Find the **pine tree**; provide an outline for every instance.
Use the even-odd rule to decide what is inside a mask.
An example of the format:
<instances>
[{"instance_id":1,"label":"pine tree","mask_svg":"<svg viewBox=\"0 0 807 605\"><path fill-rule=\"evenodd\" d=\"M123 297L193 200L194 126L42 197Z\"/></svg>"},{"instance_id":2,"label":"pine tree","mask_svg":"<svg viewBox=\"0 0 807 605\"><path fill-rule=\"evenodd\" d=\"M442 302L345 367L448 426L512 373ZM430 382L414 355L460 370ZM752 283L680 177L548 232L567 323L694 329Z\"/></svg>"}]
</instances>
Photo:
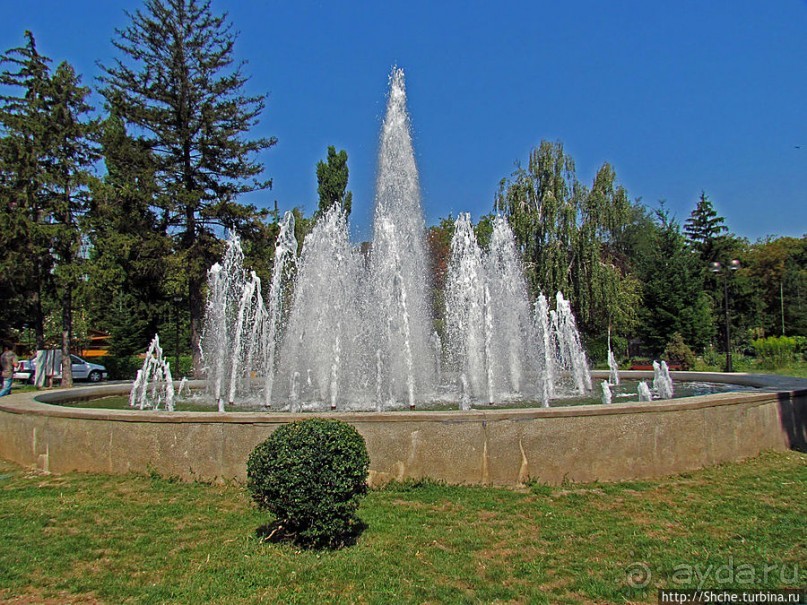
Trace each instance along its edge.
<instances>
[{"instance_id":1,"label":"pine tree","mask_svg":"<svg viewBox=\"0 0 807 605\"><path fill-rule=\"evenodd\" d=\"M316 168L319 199L318 214L324 214L331 206L338 204L344 210L346 215L350 214L352 206L352 192L346 191L348 182L349 174L347 163L348 156L346 150L341 150L337 153L334 146L329 146L327 152L327 162L319 161Z\"/></svg>"},{"instance_id":2,"label":"pine tree","mask_svg":"<svg viewBox=\"0 0 807 605\"><path fill-rule=\"evenodd\" d=\"M102 93L115 113L128 125L132 125L155 155L157 179L163 198L170 201L169 226L175 238L178 255L185 267L195 368L200 370L199 343L204 306L203 291L208 267L215 261L220 250L216 237L216 228L236 229L253 221L258 212L255 207L238 204L236 200L239 194L272 187L271 181L259 179L264 166L253 158L257 153L274 145L275 138L251 139L247 136L264 108L265 96L248 96L242 93L248 79L243 74L244 63L234 63L233 52L236 36L226 18L212 14L209 1L185 0L146 0L144 10L135 11L128 27L118 31L113 43L122 55L112 66L104 68Z\"/></svg>"}]
</instances>

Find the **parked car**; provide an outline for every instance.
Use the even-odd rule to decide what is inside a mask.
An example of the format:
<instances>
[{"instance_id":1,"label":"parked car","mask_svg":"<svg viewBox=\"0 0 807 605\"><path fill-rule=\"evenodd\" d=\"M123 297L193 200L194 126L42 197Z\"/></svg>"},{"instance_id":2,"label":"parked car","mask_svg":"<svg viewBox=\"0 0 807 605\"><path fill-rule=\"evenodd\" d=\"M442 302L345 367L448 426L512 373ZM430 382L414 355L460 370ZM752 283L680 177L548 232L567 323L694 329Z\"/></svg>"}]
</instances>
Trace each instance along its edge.
<instances>
[{"instance_id":1,"label":"parked car","mask_svg":"<svg viewBox=\"0 0 807 605\"><path fill-rule=\"evenodd\" d=\"M89 362L75 355L71 355L73 380L87 380L91 382L98 382L107 378L108 372L105 366Z\"/></svg>"},{"instance_id":2,"label":"parked car","mask_svg":"<svg viewBox=\"0 0 807 605\"><path fill-rule=\"evenodd\" d=\"M74 380L85 380L91 382L97 382L104 380L108 377L108 372L104 365L89 362L78 356L71 354L72 375ZM55 372L53 376L53 380L61 380L61 352L57 350L55 355L54 366ZM30 380L34 383L34 376L36 368L35 359L31 359L29 362L33 372Z\"/></svg>"},{"instance_id":3,"label":"parked car","mask_svg":"<svg viewBox=\"0 0 807 605\"><path fill-rule=\"evenodd\" d=\"M17 380L20 380L29 384L33 384L35 379L35 366L32 359L25 359L20 361L20 364L12 377Z\"/></svg>"}]
</instances>

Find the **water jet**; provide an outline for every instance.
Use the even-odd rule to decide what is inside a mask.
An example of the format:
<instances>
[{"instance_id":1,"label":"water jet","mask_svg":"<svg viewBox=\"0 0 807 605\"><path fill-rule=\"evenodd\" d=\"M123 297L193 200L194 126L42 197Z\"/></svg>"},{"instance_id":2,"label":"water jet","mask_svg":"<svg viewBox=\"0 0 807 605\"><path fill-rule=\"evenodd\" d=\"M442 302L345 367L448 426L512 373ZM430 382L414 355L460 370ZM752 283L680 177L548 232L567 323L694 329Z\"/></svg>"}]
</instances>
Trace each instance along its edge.
<instances>
[{"instance_id":1,"label":"water jet","mask_svg":"<svg viewBox=\"0 0 807 605\"><path fill-rule=\"evenodd\" d=\"M545 407L553 396L591 391L591 379L570 306L561 293L556 294L554 310L543 295L531 304L514 235L504 217L495 217L489 246L483 249L476 240L470 215L461 213L455 221L445 289L445 310L439 317L428 290L431 260L427 255L418 171L413 150L403 71L395 68L391 75L386 114L381 131L372 236L367 255L349 241L347 218L338 205L323 212L304 242L298 259L292 213L282 218L268 302L262 300L260 280L244 268L239 238L231 236L222 262L211 267L202 350L209 391L223 412L224 393L229 404L261 402L265 408L295 412L320 410L365 411L426 407L435 402L454 401L463 410L475 403L539 399Z\"/></svg>"}]
</instances>

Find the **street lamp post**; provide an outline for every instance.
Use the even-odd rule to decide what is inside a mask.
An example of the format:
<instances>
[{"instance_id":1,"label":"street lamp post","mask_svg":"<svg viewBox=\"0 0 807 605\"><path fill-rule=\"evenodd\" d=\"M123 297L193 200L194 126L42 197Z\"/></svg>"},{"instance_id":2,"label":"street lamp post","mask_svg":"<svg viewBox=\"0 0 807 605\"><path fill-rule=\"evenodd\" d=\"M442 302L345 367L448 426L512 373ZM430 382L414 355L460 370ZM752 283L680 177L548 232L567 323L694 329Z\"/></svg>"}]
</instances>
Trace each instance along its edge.
<instances>
[{"instance_id":1,"label":"street lamp post","mask_svg":"<svg viewBox=\"0 0 807 605\"><path fill-rule=\"evenodd\" d=\"M176 365L175 370L178 377L180 362L180 319L179 315L180 305L183 299L178 295L173 297L175 305L175 360Z\"/></svg>"},{"instance_id":2,"label":"street lamp post","mask_svg":"<svg viewBox=\"0 0 807 605\"><path fill-rule=\"evenodd\" d=\"M733 372L731 348L729 299L728 282L728 276L730 272L738 270L741 265L740 261L736 259L729 260L728 268L716 261L710 263L710 270L714 273L723 273L724 289L725 319L726 353L726 372Z\"/></svg>"}]
</instances>

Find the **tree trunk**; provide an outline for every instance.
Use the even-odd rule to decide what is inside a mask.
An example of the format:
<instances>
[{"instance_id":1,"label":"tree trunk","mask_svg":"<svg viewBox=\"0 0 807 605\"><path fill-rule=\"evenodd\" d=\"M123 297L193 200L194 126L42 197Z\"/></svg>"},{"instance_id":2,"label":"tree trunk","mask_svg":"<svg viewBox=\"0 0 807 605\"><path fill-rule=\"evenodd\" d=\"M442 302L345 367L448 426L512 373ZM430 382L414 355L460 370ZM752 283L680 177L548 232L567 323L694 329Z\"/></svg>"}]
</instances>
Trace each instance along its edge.
<instances>
[{"instance_id":1,"label":"tree trunk","mask_svg":"<svg viewBox=\"0 0 807 605\"><path fill-rule=\"evenodd\" d=\"M66 285L62 300L62 336L61 340L62 362L62 374L61 387L73 387L72 364L70 355L70 351L72 328L72 288L68 285Z\"/></svg>"},{"instance_id":2,"label":"tree trunk","mask_svg":"<svg viewBox=\"0 0 807 605\"><path fill-rule=\"evenodd\" d=\"M202 361L200 344L201 338L202 324L204 312L204 302L202 292L203 281L197 276L189 276L189 300L190 322L190 329L193 369L195 378L202 378Z\"/></svg>"},{"instance_id":3,"label":"tree trunk","mask_svg":"<svg viewBox=\"0 0 807 605\"><path fill-rule=\"evenodd\" d=\"M190 341L194 377L201 378L203 373L201 350L200 346L204 308L203 288L206 280L206 270L202 267L198 256L203 254L198 248L196 238L196 215L193 207L189 204L185 211L186 231L184 237L184 247L188 255L187 261L188 265L187 275L188 283L188 298L190 322ZM187 176L185 185L188 192L192 191L192 183L189 175ZM190 171L188 154L186 170Z\"/></svg>"},{"instance_id":4,"label":"tree trunk","mask_svg":"<svg viewBox=\"0 0 807 605\"><path fill-rule=\"evenodd\" d=\"M37 350L41 350L45 348L44 323L44 316L41 301L41 296L38 290L32 293L33 300L34 314L33 320L34 324L33 327L35 332L36 348Z\"/></svg>"}]
</instances>

